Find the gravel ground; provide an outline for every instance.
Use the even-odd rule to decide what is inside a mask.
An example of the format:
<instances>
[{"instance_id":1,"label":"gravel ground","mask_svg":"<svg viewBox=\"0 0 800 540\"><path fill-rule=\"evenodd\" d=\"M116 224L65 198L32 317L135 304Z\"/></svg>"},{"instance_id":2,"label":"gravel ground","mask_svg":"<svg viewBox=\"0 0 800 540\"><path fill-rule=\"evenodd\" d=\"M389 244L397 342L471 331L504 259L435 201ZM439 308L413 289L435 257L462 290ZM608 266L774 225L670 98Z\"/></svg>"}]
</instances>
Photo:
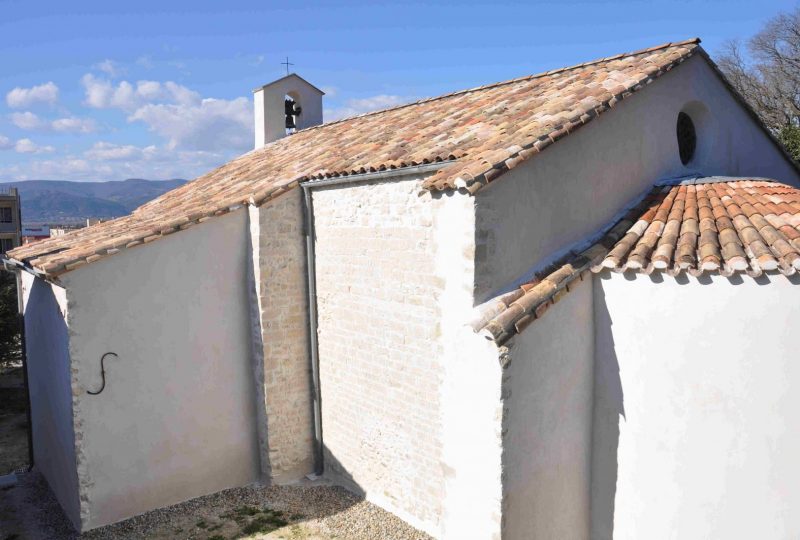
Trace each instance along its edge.
<instances>
[{"instance_id":1,"label":"gravel ground","mask_svg":"<svg viewBox=\"0 0 800 540\"><path fill-rule=\"evenodd\" d=\"M231 489L147 513L113 525L90 531L82 535L75 534L41 476L34 472L20 475L17 485L0 491L0 540L18 533L18 538L43 539L185 539L220 540L224 539L349 540L430 540L429 536L415 529L391 514L339 487L317 482L294 486L251 486Z\"/></svg>"}]
</instances>

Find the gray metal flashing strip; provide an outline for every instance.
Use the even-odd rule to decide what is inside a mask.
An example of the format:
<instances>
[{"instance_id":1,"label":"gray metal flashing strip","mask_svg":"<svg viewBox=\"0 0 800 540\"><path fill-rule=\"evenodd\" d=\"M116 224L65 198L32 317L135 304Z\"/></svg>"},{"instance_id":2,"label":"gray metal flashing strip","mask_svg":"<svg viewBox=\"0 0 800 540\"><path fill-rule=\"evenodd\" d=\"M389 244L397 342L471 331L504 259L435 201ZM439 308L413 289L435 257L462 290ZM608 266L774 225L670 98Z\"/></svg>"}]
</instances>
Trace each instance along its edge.
<instances>
[{"instance_id":1,"label":"gray metal flashing strip","mask_svg":"<svg viewBox=\"0 0 800 540\"><path fill-rule=\"evenodd\" d=\"M300 183L301 187L308 188L320 187L334 185L383 179L388 178L433 172L437 171L456 162L456 160L449 160L444 161L385 170L354 174L346 175L335 177L312 180L308 180Z\"/></svg>"},{"instance_id":2,"label":"gray metal flashing strip","mask_svg":"<svg viewBox=\"0 0 800 540\"><path fill-rule=\"evenodd\" d=\"M6 270L11 271L11 268L28 272L36 277L41 278L52 283L56 283L56 281L45 273L38 270L35 267L29 266L16 259L3 257L0 261Z\"/></svg>"},{"instance_id":3,"label":"gray metal flashing strip","mask_svg":"<svg viewBox=\"0 0 800 540\"><path fill-rule=\"evenodd\" d=\"M720 176L716 175L708 176L704 176L696 174L686 176L664 179L655 183L655 187L661 187L685 185L694 185L705 184L722 183L753 180L751 181L777 182L776 180L768 178L748 176L744 177L730 176Z\"/></svg>"},{"instance_id":4,"label":"gray metal flashing strip","mask_svg":"<svg viewBox=\"0 0 800 540\"><path fill-rule=\"evenodd\" d=\"M309 335L308 340L310 369L312 377L312 412L314 432L313 452L314 458L314 473L319 477L324 471L324 459L321 417L321 394L319 365L318 328L315 256L315 241L313 203L310 187L300 184L303 191L304 221L304 230L306 241L307 310Z\"/></svg>"}]
</instances>

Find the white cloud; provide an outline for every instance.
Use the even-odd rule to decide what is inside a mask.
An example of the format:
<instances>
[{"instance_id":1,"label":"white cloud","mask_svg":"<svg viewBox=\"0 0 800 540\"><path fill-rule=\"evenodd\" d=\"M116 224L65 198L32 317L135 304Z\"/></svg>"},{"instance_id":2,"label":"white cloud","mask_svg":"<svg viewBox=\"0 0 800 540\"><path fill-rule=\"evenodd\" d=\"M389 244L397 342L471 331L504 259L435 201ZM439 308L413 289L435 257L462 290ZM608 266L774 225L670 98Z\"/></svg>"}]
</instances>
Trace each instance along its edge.
<instances>
[{"instance_id":1,"label":"white cloud","mask_svg":"<svg viewBox=\"0 0 800 540\"><path fill-rule=\"evenodd\" d=\"M141 80L133 84L127 81L122 81L115 85L108 80L96 77L91 74L87 74L81 79L85 90L85 102L88 106L101 109L116 108L130 112L149 103L162 102L185 104L195 104L201 100L199 94L179 84L169 81L162 83L157 81Z\"/></svg>"},{"instance_id":2,"label":"white cloud","mask_svg":"<svg viewBox=\"0 0 800 540\"><path fill-rule=\"evenodd\" d=\"M94 120L88 118L70 117L66 117L64 118L56 119L51 123L51 127L54 131L59 132L84 133L91 133L97 130L97 126Z\"/></svg>"},{"instance_id":3,"label":"white cloud","mask_svg":"<svg viewBox=\"0 0 800 540\"><path fill-rule=\"evenodd\" d=\"M167 139L169 149L184 149L198 151L215 151L229 149L244 150L249 149L252 144L252 115L250 102L245 98L230 100L212 99L208 98L196 103L172 104L149 104L138 109L128 119L132 121L141 121L148 125L149 129Z\"/></svg>"},{"instance_id":4,"label":"white cloud","mask_svg":"<svg viewBox=\"0 0 800 540\"><path fill-rule=\"evenodd\" d=\"M47 127L47 123L35 114L29 111L13 113L10 116L11 122L17 127L24 130L40 130Z\"/></svg>"},{"instance_id":5,"label":"white cloud","mask_svg":"<svg viewBox=\"0 0 800 540\"><path fill-rule=\"evenodd\" d=\"M162 95L162 85L156 81L148 81L144 80L137 83L137 92L142 99L149 101L155 101L161 99Z\"/></svg>"},{"instance_id":6,"label":"white cloud","mask_svg":"<svg viewBox=\"0 0 800 540\"><path fill-rule=\"evenodd\" d=\"M55 149L51 146L40 146L35 143L32 140L25 138L18 140L15 145L14 148L16 152L21 153L39 154L42 153L52 153Z\"/></svg>"},{"instance_id":7,"label":"white cloud","mask_svg":"<svg viewBox=\"0 0 800 540\"><path fill-rule=\"evenodd\" d=\"M40 178L53 178L78 181L85 180L99 180L107 178L104 173L111 174L113 169L106 165L95 165L86 160L74 157L67 157L62 159L53 159L33 161L22 166L18 164L4 168L0 168L0 175L18 180L24 180Z\"/></svg>"},{"instance_id":8,"label":"white cloud","mask_svg":"<svg viewBox=\"0 0 800 540\"><path fill-rule=\"evenodd\" d=\"M37 115L29 111L24 112L17 112L10 115L11 122L17 127L24 130L33 131L52 131L66 133L70 132L75 133L90 133L96 131L97 127L93 119L85 118L81 118L72 116L57 119L52 122L41 118Z\"/></svg>"},{"instance_id":9,"label":"white cloud","mask_svg":"<svg viewBox=\"0 0 800 540\"><path fill-rule=\"evenodd\" d=\"M413 99L395 95L380 94L372 97L356 99L350 99L345 102L344 106L324 110L324 115L325 121L331 121L354 116L377 110L389 108L412 101Z\"/></svg>"},{"instance_id":10,"label":"white cloud","mask_svg":"<svg viewBox=\"0 0 800 540\"><path fill-rule=\"evenodd\" d=\"M119 64L109 59L106 59L92 66L96 69L105 73L110 77L114 78L118 76L123 74L125 71Z\"/></svg>"},{"instance_id":11,"label":"white cloud","mask_svg":"<svg viewBox=\"0 0 800 540\"><path fill-rule=\"evenodd\" d=\"M241 151L249 149L252 143L252 115L250 101L243 97L231 100L202 98L199 93L172 81L165 82L142 80L135 83L121 81L117 84L87 73L82 79L85 90L86 104L95 108L115 108L128 112L128 122L142 121L153 132L165 138L169 149L212 152L235 149Z\"/></svg>"},{"instance_id":12,"label":"white cloud","mask_svg":"<svg viewBox=\"0 0 800 540\"><path fill-rule=\"evenodd\" d=\"M135 160L142 159L154 156L157 150L155 146L150 146L143 148L132 145L118 145L108 142L100 141L94 144L92 148L84 152L84 156L89 159L97 161L112 161Z\"/></svg>"},{"instance_id":13,"label":"white cloud","mask_svg":"<svg viewBox=\"0 0 800 540\"><path fill-rule=\"evenodd\" d=\"M0 150L9 149L13 147L14 145L12 141L8 137L1 135L0 136Z\"/></svg>"},{"instance_id":14,"label":"white cloud","mask_svg":"<svg viewBox=\"0 0 800 540\"><path fill-rule=\"evenodd\" d=\"M163 86L166 93L172 100L182 105L199 105L202 99L198 93L171 81L167 81Z\"/></svg>"},{"instance_id":15,"label":"white cloud","mask_svg":"<svg viewBox=\"0 0 800 540\"><path fill-rule=\"evenodd\" d=\"M8 92L6 96L6 101L9 107L14 108L24 108L38 102L53 104L57 103L59 90L57 86L52 81L44 84L28 88L17 87Z\"/></svg>"},{"instance_id":16,"label":"white cloud","mask_svg":"<svg viewBox=\"0 0 800 540\"><path fill-rule=\"evenodd\" d=\"M0 167L0 176L21 180L34 178L53 177L77 181L102 179L117 180L134 177L159 179L197 177L252 147L252 112L250 100L244 97L229 100L204 98L194 90L172 81L140 81L112 80L104 75L87 73L81 80L85 93L85 104L93 108L118 110L125 113L128 122L141 122L152 132L163 138L163 142L140 146L98 141L90 148L79 153L35 156L55 151L54 147L38 145L29 139L4 142L16 150L34 156L21 162ZM20 111L15 118L19 123L45 131L87 133L97 128L93 119L67 116L53 120Z\"/></svg>"},{"instance_id":17,"label":"white cloud","mask_svg":"<svg viewBox=\"0 0 800 540\"><path fill-rule=\"evenodd\" d=\"M135 109L141 100L136 95L135 89L129 82L125 81L120 82L116 87L108 80L98 78L91 74L85 74L81 81L85 89L86 105L95 108L119 108L127 110Z\"/></svg>"},{"instance_id":18,"label":"white cloud","mask_svg":"<svg viewBox=\"0 0 800 540\"><path fill-rule=\"evenodd\" d=\"M23 164L16 164L5 167L0 166L0 176L16 180L22 180L38 178L56 178L76 181L99 180L120 180L128 178L143 178L158 179L181 178L191 179L209 171L232 158L230 153L195 151L179 151L153 146L138 147L131 145L119 145L108 142L101 141L81 154L32 160Z\"/></svg>"}]
</instances>

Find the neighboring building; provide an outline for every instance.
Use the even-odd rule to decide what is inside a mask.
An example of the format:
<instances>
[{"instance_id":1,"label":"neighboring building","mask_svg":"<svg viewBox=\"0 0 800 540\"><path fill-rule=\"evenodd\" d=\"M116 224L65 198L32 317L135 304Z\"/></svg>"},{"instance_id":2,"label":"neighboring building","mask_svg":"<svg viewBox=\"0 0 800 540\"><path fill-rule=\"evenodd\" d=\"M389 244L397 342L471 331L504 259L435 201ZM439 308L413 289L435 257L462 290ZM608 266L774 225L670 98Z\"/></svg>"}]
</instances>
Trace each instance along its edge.
<instances>
[{"instance_id":1,"label":"neighboring building","mask_svg":"<svg viewBox=\"0 0 800 540\"><path fill-rule=\"evenodd\" d=\"M21 224L20 201L18 190L14 187L0 190L0 255L10 250L21 245L21 239L20 232Z\"/></svg>"},{"instance_id":2,"label":"neighboring building","mask_svg":"<svg viewBox=\"0 0 800 540\"><path fill-rule=\"evenodd\" d=\"M800 402L800 334L795 329L800 311L800 174L791 161L693 39L460 92L321 125L322 93L294 74L255 91L256 149L134 211L131 215L13 250L7 263L22 272L35 462L73 523L85 530L217 490L258 481L288 484L315 471L357 492L439 539L661 538L786 538L800 531L800 424L795 419ZM290 123L302 129L284 137Z\"/></svg>"},{"instance_id":3,"label":"neighboring building","mask_svg":"<svg viewBox=\"0 0 800 540\"><path fill-rule=\"evenodd\" d=\"M58 237L77 230L84 227L81 225L60 225L56 226L50 226L50 237ZM87 226L91 225L89 224L87 219Z\"/></svg>"},{"instance_id":4,"label":"neighboring building","mask_svg":"<svg viewBox=\"0 0 800 540\"><path fill-rule=\"evenodd\" d=\"M39 240L46 239L51 237L50 227L45 225L40 226L26 226L22 228L21 232L22 244L25 245Z\"/></svg>"}]
</instances>

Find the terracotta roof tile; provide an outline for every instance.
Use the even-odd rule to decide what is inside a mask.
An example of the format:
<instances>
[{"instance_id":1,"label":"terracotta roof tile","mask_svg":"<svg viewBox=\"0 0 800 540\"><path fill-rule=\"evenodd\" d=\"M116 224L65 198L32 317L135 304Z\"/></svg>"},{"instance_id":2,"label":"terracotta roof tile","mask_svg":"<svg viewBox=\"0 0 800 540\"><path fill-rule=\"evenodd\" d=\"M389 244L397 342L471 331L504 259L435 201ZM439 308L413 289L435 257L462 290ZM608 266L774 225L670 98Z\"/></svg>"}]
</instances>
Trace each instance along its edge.
<instances>
[{"instance_id":1,"label":"terracotta roof tile","mask_svg":"<svg viewBox=\"0 0 800 540\"><path fill-rule=\"evenodd\" d=\"M587 271L632 271L649 274L659 270L673 276L685 271L695 277L711 271L727 277L740 272L756 277L767 271L776 271L790 276L800 270L800 189L769 180L710 177L678 185L657 186L637 205L587 249L570 254L512 292L503 295L482 306L481 314L473 323L474 330L501 344L525 327L558 298L559 291L568 290L569 284ZM745 212L736 201L747 201L754 211Z\"/></svg>"},{"instance_id":2,"label":"terracotta roof tile","mask_svg":"<svg viewBox=\"0 0 800 540\"><path fill-rule=\"evenodd\" d=\"M209 216L220 215L244 204L260 204L298 186L300 181L400 168L419 164L453 161L426 180L427 189L437 190L465 188L470 194L595 117L701 50L697 39L665 45L455 93L303 130L238 158L209 173L138 208L131 215L15 249L8 256L28 264L49 275L57 275L89 259L94 260L186 228Z\"/></svg>"}]
</instances>

